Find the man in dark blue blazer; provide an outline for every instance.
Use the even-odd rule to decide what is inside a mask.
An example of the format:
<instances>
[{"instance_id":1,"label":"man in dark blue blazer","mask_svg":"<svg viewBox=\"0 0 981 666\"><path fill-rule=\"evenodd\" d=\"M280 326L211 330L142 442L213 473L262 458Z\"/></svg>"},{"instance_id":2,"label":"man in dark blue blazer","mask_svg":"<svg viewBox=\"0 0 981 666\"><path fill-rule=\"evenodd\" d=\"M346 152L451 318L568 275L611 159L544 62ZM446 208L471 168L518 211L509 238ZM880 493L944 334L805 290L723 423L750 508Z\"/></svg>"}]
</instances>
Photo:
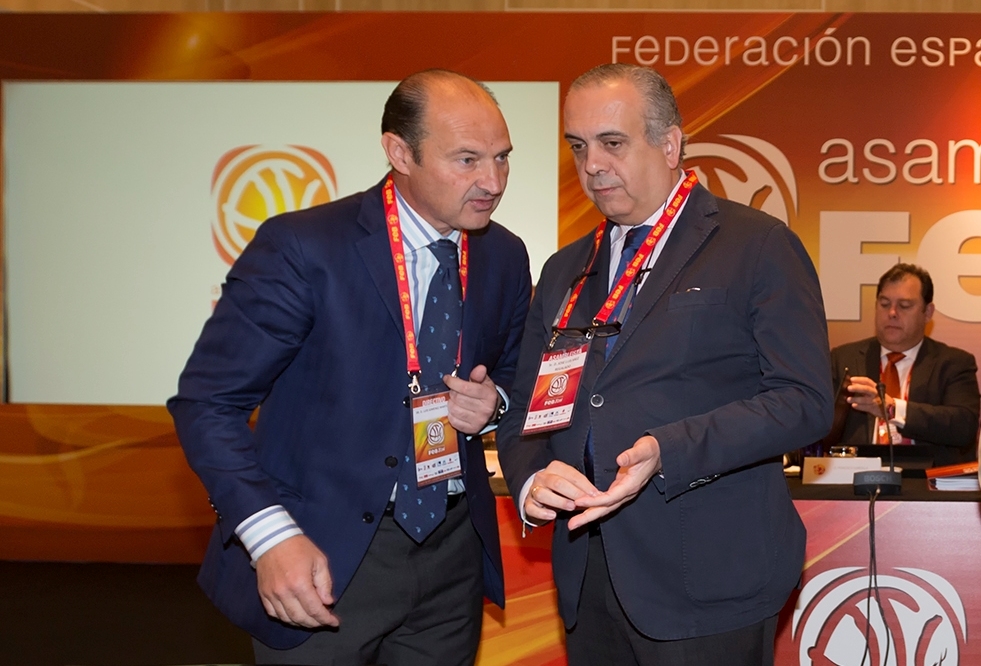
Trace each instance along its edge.
<instances>
[{"instance_id":1,"label":"man in dark blue blazer","mask_svg":"<svg viewBox=\"0 0 981 666\"><path fill-rule=\"evenodd\" d=\"M218 518L198 581L221 611L252 634L258 663L443 665L473 663L479 637L484 595L503 606L504 590L495 510L480 435L502 413L515 371L518 343L530 298L529 258L521 240L489 219L505 189L511 145L504 119L488 89L459 74L433 69L403 80L388 100L382 122L382 144L392 168L389 179L364 193L266 221L228 274L222 295L180 378L178 394L168 402L188 460L205 485ZM462 474L416 492L411 391L421 378L430 391L449 391L448 422L457 430ZM408 336L424 351L426 313L439 278L458 294L456 336L441 343L458 359L426 381L428 355L420 372L410 371ZM421 502L430 489L439 497L426 532L406 526L399 501ZM402 314L408 300L412 307L408 325ZM248 421L260 407L253 432Z\"/></svg>"},{"instance_id":2,"label":"man in dark blue blazer","mask_svg":"<svg viewBox=\"0 0 981 666\"><path fill-rule=\"evenodd\" d=\"M593 234L562 249L542 269L523 338L511 406L497 433L502 469L522 515L532 525L554 520L553 569L571 665L630 664L741 666L772 664L777 615L801 576L806 531L791 501L782 470L782 454L818 439L830 427L832 404L826 325L817 276L800 240L782 222L749 208L714 196L681 170L684 144L676 102L668 83L653 70L629 65L603 65L573 82L564 106L564 129L585 193L608 218L597 250ZM521 434L543 349L553 340L586 340L593 332L570 424L555 431ZM656 234L660 222L667 225L657 245L640 247L647 254L627 289L633 300L615 319L595 321L608 301L616 301L619 267L633 238ZM584 285L568 321L554 326L574 284Z\"/></svg>"}]
</instances>

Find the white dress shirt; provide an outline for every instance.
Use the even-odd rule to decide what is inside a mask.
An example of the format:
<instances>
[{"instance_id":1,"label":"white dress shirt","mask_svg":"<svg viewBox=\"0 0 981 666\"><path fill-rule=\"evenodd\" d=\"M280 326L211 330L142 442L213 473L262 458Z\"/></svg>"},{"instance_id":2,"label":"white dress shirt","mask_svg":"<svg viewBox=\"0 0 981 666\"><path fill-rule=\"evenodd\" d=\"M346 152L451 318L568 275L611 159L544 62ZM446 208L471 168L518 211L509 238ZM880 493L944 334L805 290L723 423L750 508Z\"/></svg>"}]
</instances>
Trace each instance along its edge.
<instances>
[{"instance_id":1,"label":"white dress shirt","mask_svg":"<svg viewBox=\"0 0 981 666\"><path fill-rule=\"evenodd\" d=\"M895 430L890 431L895 444L903 438L896 431L905 426L908 401L909 383L911 370L923 342L922 338L915 346L903 352L904 358L898 361L896 365L902 396L893 396L895 403L895 413L889 424L895 426ZM889 362L887 356L892 351L880 346L880 377ZM875 435L878 431L882 419L876 418L875 427L873 431L873 443L877 442Z\"/></svg>"}]
</instances>

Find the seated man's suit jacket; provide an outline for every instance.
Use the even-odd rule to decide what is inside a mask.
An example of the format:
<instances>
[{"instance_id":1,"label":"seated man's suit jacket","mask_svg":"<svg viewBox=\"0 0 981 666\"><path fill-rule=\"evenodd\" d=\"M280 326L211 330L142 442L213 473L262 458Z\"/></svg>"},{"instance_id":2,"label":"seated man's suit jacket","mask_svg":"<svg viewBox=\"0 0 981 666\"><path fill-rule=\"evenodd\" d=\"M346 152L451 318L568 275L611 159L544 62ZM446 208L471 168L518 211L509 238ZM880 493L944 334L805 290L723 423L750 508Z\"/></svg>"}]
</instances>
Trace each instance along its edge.
<instances>
[{"instance_id":1,"label":"seated man's suit jacket","mask_svg":"<svg viewBox=\"0 0 981 666\"><path fill-rule=\"evenodd\" d=\"M593 344L584 371L571 426L555 432L521 437L523 418L552 322L571 283L583 270L591 250L592 234L562 249L547 262L537 287L523 338L511 408L498 431L498 446L508 487L516 497L529 476L556 459L582 470L585 442L591 429L595 452L595 483L602 490L609 487L617 472L615 457L647 432L659 441L664 469L634 499L601 522L600 528L613 588L631 622L644 634L655 639L678 639L708 635L746 626L778 613L801 576L806 532L791 500L782 469L781 454L813 441L830 428L832 404L826 325L817 276L800 241L781 221L716 196L696 186L633 305L607 361L602 340ZM568 515L560 514L555 524L552 559L561 615L567 627L574 626L587 557L587 530L568 531ZM608 295L609 239L608 233L568 326L587 326Z\"/></svg>"},{"instance_id":2,"label":"seated man's suit jacket","mask_svg":"<svg viewBox=\"0 0 981 666\"><path fill-rule=\"evenodd\" d=\"M412 440L405 344L396 282L379 185L369 191L308 210L286 214L265 222L229 273L221 297L180 378L178 394L168 403L189 463L202 480L219 517L198 580L213 602L235 623L272 648L285 649L302 643L310 632L269 619L260 602L250 557L233 532L241 520L270 505L283 504L305 533L328 557L335 599L342 597L375 533ZM461 377L468 377L474 365L485 364L496 384L508 391L513 381L520 337L530 298L528 256L521 240L493 222L487 229L470 233L469 283L464 310ZM470 516L483 544L485 595L503 606L504 592L494 498L489 487L481 437L460 438ZM256 406L260 407L254 433L247 423Z\"/></svg>"},{"instance_id":3,"label":"seated man's suit jacket","mask_svg":"<svg viewBox=\"0 0 981 666\"><path fill-rule=\"evenodd\" d=\"M914 453L922 452L933 459L936 467L975 459L981 401L979 394L976 363L972 354L926 337L911 369L905 426L899 429L900 434L915 441ZM832 351L833 382L836 387L843 381L846 367L852 376L864 376L877 380L880 374L880 344L875 337L835 347ZM849 408L840 442L849 445L867 445L872 444L875 416Z\"/></svg>"}]
</instances>

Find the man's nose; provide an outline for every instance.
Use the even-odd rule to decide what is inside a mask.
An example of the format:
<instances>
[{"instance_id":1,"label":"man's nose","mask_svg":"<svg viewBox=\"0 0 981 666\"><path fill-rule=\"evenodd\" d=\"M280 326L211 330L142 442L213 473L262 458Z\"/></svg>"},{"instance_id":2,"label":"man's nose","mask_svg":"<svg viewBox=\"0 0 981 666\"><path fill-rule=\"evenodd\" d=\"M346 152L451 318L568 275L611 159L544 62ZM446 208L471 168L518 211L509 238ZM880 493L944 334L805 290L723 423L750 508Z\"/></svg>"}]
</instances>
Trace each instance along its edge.
<instances>
[{"instance_id":1,"label":"man's nose","mask_svg":"<svg viewBox=\"0 0 981 666\"><path fill-rule=\"evenodd\" d=\"M507 166L494 161L488 166L482 170L480 179L477 184L480 188L492 196L498 196L502 194L506 186L507 178Z\"/></svg>"},{"instance_id":2,"label":"man's nose","mask_svg":"<svg viewBox=\"0 0 981 666\"><path fill-rule=\"evenodd\" d=\"M602 151L596 147L587 146L583 164L585 170L588 175L593 176L606 172L608 169L608 164Z\"/></svg>"}]
</instances>

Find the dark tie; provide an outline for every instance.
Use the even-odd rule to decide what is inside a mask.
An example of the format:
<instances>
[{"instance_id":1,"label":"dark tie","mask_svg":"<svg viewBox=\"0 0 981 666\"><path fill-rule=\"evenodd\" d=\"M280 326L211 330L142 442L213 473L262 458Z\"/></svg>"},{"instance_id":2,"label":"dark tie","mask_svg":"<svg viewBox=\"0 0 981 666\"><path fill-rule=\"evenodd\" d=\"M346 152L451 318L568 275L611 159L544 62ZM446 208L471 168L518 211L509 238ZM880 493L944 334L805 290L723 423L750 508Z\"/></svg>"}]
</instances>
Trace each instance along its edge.
<instances>
[{"instance_id":1,"label":"dark tie","mask_svg":"<svg viewBox=\"0 0 981 666\"><path fill-rule=\"evenodd\" d=\"M627 230L616 274L612 284L615 286L622 276L628 265L635 255L652 227L645 225L639 225ZM584 452L584 466L586 475L591 481L595 481L594 472L594 450L591 429L588 435ZM630 307L625 310L621 310L623 302L622 300L612 319L623 323L629 313ZM605 354L608 359L612 349L615 345L618 336L612 336L605 339Z\"/></svg>"},{"instance_id":2,"label":"dark tie","mask_svg":"<svg viewBox=\"0 0 981 666\"><path fill-rule=\"evenodd\" d=\"M900 384L898 371L896 364L905 357L905 354L898 352L890 352L886 355L887 361L886 366L881 374L881 380L885 385L885 390L886 394L895 398L901 398L902 394ZM885 432L880 434L878 443L883 444L888 444L890 440L890 435Z\"/></svg>"},{"instance_id":3,"label":"dark tie","mask_svg":"<svg viewBox=\"0 0 981 666\"><path fill-rule=\"evenodd\" d=\"M645 225L638 225L627 231L616 274L613 281L614 287L622 276L627 266L635 256L640 246L645 239L652 227ZM630 310L630 306L623 310L623 299L618 307L614 319L624 324ZM605 352L608 357L619 336L612 336L607 338Z\"/></svg>"},{"instance_id":4,"label":"dark tie","mask_svg":"<svg viewBox=\"0 0 981 666\"><path fill-rule=\"evenodd\" d=\"M418 350L421 369L420 381L424 393L447 390L441 378L454 370L461 332L463 307L456 244L446 239L441 239L427 246L437 258L439 266L429 286L418 336ZM445 518L447 487L446 480L418 489L415 472L414 441L410 443L399 477L394 510L396 520L406 533L420 544Z\"/></svg>"}]
</instances>

